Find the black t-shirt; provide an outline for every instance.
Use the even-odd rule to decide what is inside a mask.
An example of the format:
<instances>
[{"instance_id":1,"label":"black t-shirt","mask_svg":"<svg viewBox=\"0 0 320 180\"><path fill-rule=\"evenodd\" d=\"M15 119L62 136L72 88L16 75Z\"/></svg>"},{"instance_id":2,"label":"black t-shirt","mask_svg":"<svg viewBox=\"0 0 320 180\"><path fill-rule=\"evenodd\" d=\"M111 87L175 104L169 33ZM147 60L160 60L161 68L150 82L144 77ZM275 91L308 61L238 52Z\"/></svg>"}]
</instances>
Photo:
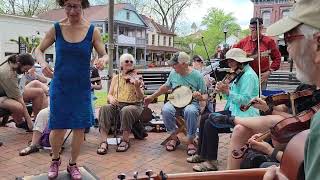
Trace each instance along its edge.
<instances>
[{"instance_id":1,"label":"black t-shirt","mask_svg":"<svg viewBox=\"0 0 320 180\"><path fill-rule=\"evenodd\" d=\"M101 82L101 80L98 69L94 67L92 67L90 68L91 80L91 84L95 85L96 84L100 84ZM91 91L94 91L94 89L91 89Z\"/></svg>"}]
</instances>

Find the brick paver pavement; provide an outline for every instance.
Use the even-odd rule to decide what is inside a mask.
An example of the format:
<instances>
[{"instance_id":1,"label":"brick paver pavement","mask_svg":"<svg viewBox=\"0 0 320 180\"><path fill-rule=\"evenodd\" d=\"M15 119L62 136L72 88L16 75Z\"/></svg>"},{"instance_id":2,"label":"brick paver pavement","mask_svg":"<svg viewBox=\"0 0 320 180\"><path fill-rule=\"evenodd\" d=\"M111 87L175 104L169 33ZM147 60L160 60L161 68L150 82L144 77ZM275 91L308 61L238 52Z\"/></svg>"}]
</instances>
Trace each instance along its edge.
<instances>
[{"instance_id":1,"label":"brick paver pavement","mask_svg":"<svg viewBox=\"0 0 320 180\"><path fill-rule=\"evenodd\" d=\"M81 166L86 166L97 176L102 179L116 179L117 175L124 172L128 176L132 176L133 172L137 171L141 174L150 169L157 173L161 170L168 173L192 172L192 164L186 163L186 144L182 143L175 152L168 152L159 144L167 137L167 133L150 133L146 140L139 140L131 139L131 147L127 152L121 153L115 152L116 146L112 145L109 148L108 154L103 156L95 154L98 144L98 130L91 128L90 132L86 137L86 141L83 145L81 154L78 163ZM39 174L47 171L50 159L48 150L43 150L37 153L22 157L18 155L19 150L25 147L27 143L31 138L31 134L19 129L4 127L0 127L0 140L4 142L4 144L0 149L0 179L14 179L21 176ZM226 158L228 150L229 139L230 135L228 134L220 134L219 154L218 157L220 170L225 169L226 165ZM70 137L65 146L66 148L61 156L63 162L62 163L61 169L66 169L67 162L70 157ZM152 109L159 113L162 104L160 103L150 105ZM218 111L223 108L224 102L220 102L217 106ZM185 142L185 138L180 135L183 142Z\"/></svg>"}]
</instances>

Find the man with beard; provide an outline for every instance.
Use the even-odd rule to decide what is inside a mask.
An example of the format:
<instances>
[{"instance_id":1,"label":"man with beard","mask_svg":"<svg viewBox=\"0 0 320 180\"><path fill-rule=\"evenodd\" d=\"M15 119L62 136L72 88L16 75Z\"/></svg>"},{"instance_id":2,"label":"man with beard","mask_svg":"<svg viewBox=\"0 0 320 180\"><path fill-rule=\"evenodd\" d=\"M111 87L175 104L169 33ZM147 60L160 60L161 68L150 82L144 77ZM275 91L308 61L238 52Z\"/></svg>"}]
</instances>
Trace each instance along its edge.
<instances>
[{"instance_id":1,"label":"man with beard","mask_svg":"<svg viewBox=\"0 0 320 180\"><path fill-rule=\"evenodd\" d=\"M301 0L297 1L290 15L282 19L268 28L267 34L275 36L277 35L284 34L284 37L287 44L287 48L289 55L294 61L296 64L297 77L299 80L309 84L313 84L320 88L320 78L319 74L320 66L320 0ZM319 163L320 165L320 152L318 149L320 146L320 112L318 111L312 118L310 126L310 132L305 147L304 167L305 171L305 180L320 179ZM275 168L266 173L264 178L265 180L272 179L277 175L280 180L283 177Z\"/></svg>"},{"instance_id":2,"label":"man with beard","mask_svg":"<svg viewBox=\"0 0 320 180\"><path fill-rule=\"evenodd\" d=\"M27 129L32 129L33 125L31 118L28 112L18 85L18 75L22 74L26 72L31 68L32 68L35 62L34 58L29 54L21 54L17 55L12 55L5 61L0 63L0 108L6 109L12 113L11 115L16 123L16 126Z\"/></svg>"}]
</instances>

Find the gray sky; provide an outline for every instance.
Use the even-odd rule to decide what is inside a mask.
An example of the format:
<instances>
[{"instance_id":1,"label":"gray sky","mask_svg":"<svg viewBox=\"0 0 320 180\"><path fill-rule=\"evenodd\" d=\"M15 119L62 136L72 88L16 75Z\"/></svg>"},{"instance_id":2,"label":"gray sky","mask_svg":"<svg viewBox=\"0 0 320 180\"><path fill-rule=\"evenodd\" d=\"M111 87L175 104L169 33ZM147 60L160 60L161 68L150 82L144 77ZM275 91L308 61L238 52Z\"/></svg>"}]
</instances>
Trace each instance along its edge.
<instances>
[{"instance_id":1,"label":"gray sky","mask_svg":"<svg viewBox=\"0 0 320 180\"><path fill-rule=\"evenodd\" d=\"M199 5L194 5L186 9L186 10L181 21L180 25L185 27L181 29L187 29L188 25L189 26L189 28L194 21L197 25L199 27L201 23L202 17L204 17L207 13L210 8L215 7L223 10L228 13L233 13L241 27L243 28L247 28L251 17L253 16L253 3L249 0L202 0L202 3ZM181 33L185 33L189 34L187 32L183 32Z\"/></svg>"}]
</instances>

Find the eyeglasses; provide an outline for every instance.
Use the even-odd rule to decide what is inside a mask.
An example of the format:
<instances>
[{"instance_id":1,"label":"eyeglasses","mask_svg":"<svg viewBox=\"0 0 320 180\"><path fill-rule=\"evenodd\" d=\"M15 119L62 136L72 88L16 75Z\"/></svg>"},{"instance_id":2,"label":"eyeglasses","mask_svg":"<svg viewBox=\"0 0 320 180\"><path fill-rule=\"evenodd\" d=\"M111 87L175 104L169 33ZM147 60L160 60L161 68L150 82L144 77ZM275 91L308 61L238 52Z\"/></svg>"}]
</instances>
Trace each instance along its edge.
<instances>
[{"instance_id":1,"label":"eyeglasses","mask_svg":"<svg viewBox=\"0 0 320 180\"><path fill-rule=\"evenodd\" d=\"M250 25L249 28L251 31L257 30L257 26L255 25ZM260 25L259 28L260 30L262 27L262 25Z\"/></svg>"},{"instance_id":2,"label":"eyeglasses","mask_svg":"<svg viewBox=\"0 0 320 180\"><path fill-rule=\"evenodd\" d=\"M129 63L129 61L132 65L133 63L133 61L127 60L125 60L125 63Z\"/></svg>"},{"instance_id":3,"label":"eyeglasses","mask_svg":"<svg viewBox=\"0 0 320 180\"><path fill-rule=\"evenodd\" d=\"M289 43L293 41L293 40L300 39L304 38L304 35L302 34L292 34L286 33L284 36L284 41L287 43Z\"/></svg>"},{"instance_id":4,"label":"eyeglasses","mask_svg":"<svg viewBox=\"0 0 320 180\"><path fill-rule=\"evenodd\" d=\"M204 62L200 59L196 59L195 62L203 63Z\"/></svg>"},{"instance_id":5,"label":"eyeglasses","mask_svg":"<svg viewBox=\"0 0 320 180\"><path fill-rule=\"evenodd\" d=\"M66 4L64 7L66 11L71 11L72 7L75 11L81 11L82 7L80 4Z\"/></svg>"}]
</instances>

